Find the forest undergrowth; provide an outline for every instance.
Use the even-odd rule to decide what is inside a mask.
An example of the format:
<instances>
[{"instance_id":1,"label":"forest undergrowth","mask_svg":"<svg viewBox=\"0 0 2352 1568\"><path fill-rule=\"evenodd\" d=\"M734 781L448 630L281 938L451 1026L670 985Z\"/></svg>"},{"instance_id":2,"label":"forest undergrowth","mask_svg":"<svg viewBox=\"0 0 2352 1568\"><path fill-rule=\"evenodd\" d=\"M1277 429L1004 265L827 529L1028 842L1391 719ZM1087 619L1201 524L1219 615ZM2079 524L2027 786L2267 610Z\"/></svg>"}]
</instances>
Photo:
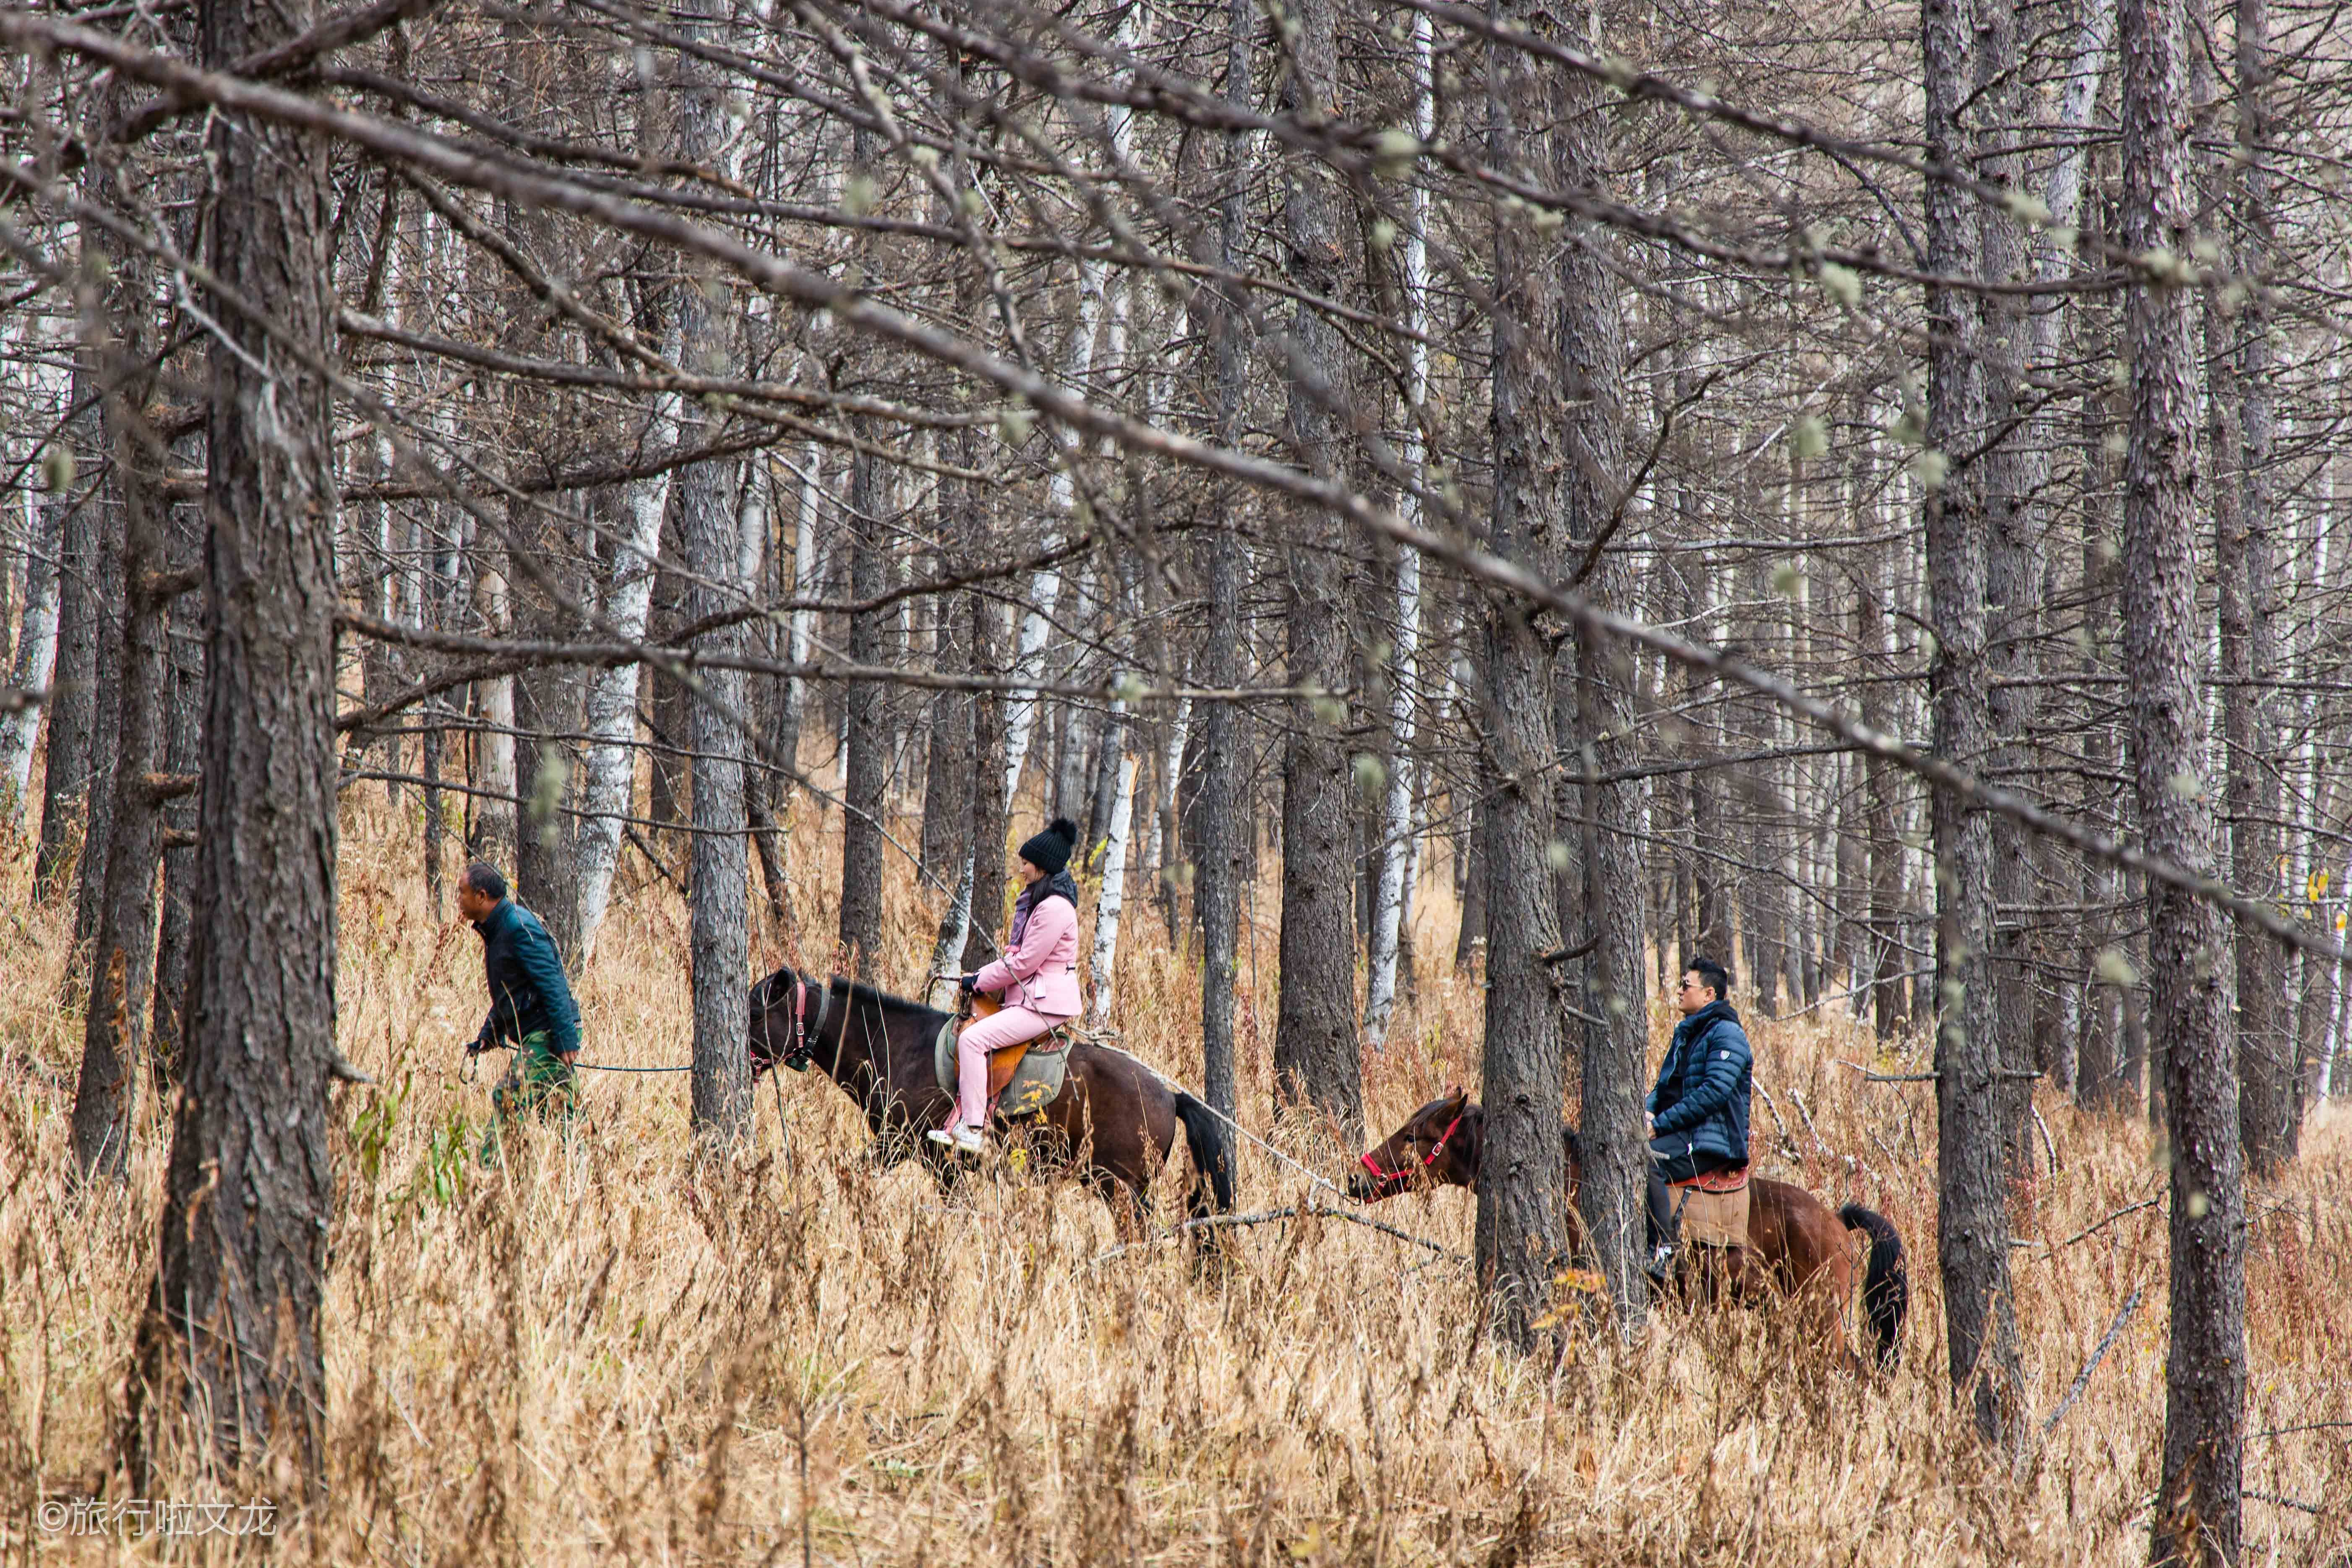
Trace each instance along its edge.
<instances>
[{"instance_id":1,"label":"forest undergrowth","mask_svg":"<svg viewBox=\"0 0 2352 1568\"><path fill-rule=\"evenodd\" d=\"M1933 1085L1864 1082L1858 1066L1919 1071L1921 1043L1886 1055L1837 1001L1785 1021L1757 1017L1759 1171L1886 1213L1910 1248L1912 1305L1899 1369L1884 1380L1835 1373L1768 1315L1663 1309L1631 1343L1574 1309L1557 1357L1518 1358L1483 1336L1469 1267L1474 1199L1460 1190L1398 1199L1374 1212L1442 1251L1314 1215L1228 1231L1223 1270L1205 1277L1173 1243L1120 1255L1104 1206L1081 1191L996 1174L942 1192L914 1164L876 1170L862 1119L818 1074L762 1084L757 1142L733 1167L697 1161L682 1075L593 1073L572 1135L531 1128L501 1169L475 1159L498 1057L467 1082L460 1049L483 1010L478 941L459 923L434 924L416 870L417 797L389 806L371 789L343 807L339 1044L378 1084L334 1091L339 1193L326 1321L328 1482L317 1497L260 1477L228 1485L169 1455L151 1497L275 1501L274 1538L60 1527L72 1499L126 1497L116 1448L134 1332L152 1270L167 1131L150 1105L124 1185L77 1191L67 1131L81 1019L61 1005L71 910L32 903L29 843L0 848L0 1558L213 1563L285 1552L330 1563L2140 1563L2164 1423L2165 1183L2142 1118L2084 1116L2046 1087L2035 1098L2049 1135L2016 1194L2017 1281L2031 1438L2021 1452L1989 1453L1955 1412L1945 1381L1936 1270ZM2340 1562L2352 1547L2352 1114L2326 1110L2306 1129L2303 1160L2250 1195L2247 1562ZM685 1062L691 1037L685 906L675 891L645 875L621 892L581 991L587 1060L645 1067ZM1450 970L1452 910L1437 876L1425 892L1419 987L1365 1077L1376 1135L1454 1080L1476 1081L1479 994ZM1127 1047L1181 1083L1199 1085L1198 978L1146 900L1129 900L1115 1009ZM1269 1125L1276 908L1266 882L1243 934L1240 1058L1244 1123L1335 1180L1350 1154L1312 1128ZM830 933L839 833L803 805L793 849L793 906L805 933ZM890 989L917 990L934 913L898 866L889 892ZM1255 1143L1241 1148L1241 1208L1336 1202ZM829 946L761 928L752 948L761 968ZM2078 1398L2058 1414L2095 1346L2136 1300ZM1180 1152L1158 1192L1165 1221L1186 1178ZM1654 997L1653 1062L1667 1031Z\"/></svg>"}]
</instances>

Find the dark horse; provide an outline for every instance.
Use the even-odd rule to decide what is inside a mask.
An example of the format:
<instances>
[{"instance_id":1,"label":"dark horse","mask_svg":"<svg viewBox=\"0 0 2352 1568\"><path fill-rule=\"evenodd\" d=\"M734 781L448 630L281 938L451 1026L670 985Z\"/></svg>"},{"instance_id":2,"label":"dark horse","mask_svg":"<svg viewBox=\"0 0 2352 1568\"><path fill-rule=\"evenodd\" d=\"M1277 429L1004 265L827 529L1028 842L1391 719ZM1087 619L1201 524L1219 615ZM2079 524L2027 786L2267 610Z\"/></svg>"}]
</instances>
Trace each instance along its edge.
<instances>
[{"instance_id":1,"label":"dark horse","mask_svg":"<svg viewBox=\"0 0 2352 1568\"><path fill-rule=\"evenodd\" d=\"M1874 1336L1878 1364L1890 1367L1897 1356L1907 1300L1907 1274L1900 1236L1887 1218L1857 1204L1845 1205L1834 1214L1812 1194L1787 1183L1755 1176L1752 1180L1747 1247L1727 1260L1725 1284L1735 1300L1795 1299L1849 1361L1858 1363L1845 1346L1838 1311L1853 1289L1853 1261L1844 1238L1849 1231L1862 1230L1870 1239L1862 1300ZM1350 1181L1349 1194L1365 1203L1437 1184L1476 1188L1481 1166L1484 1111L1457 1084L1444 1097L1423 1105L1391 1137L1363 1156ZM1580 1142L1573 1128L1562 1128L1569 1211L1573 1214L1582 1164ZM1692 1249L1685 1248L1682 1268L1689 1271Z\"/></svg>"},{"instance_id":2,"label":"dark horse","mask_svg":"<svg viewBox=\"0 0 2352 1568\"><path fill-rule=\"evenodd\" d=\"M952 1098L937 1084L933 1047L947 1014L836 976L822 983L783 967L752 988L748 1044L754 1078L780 1064L798 1069L814 1064L863 1109L885 1165L915 1154L944 1183L954 1175L954 1157L922 1136L927 1129L945 1124ZM1187 1211L1196 1218L1233 1209L1231 1163L1222 1128L1211 1109L1122 1051L1083 1042L1071 1046L1064 1092L1044 1111L1037 1135L1043 1155L1072 1165L1107 1202L1122 1237L1136 1237L1150 1211L1149 1185L1170 1154L1181 1122L1195 1172Z\"/></svg>"}]
</instances>

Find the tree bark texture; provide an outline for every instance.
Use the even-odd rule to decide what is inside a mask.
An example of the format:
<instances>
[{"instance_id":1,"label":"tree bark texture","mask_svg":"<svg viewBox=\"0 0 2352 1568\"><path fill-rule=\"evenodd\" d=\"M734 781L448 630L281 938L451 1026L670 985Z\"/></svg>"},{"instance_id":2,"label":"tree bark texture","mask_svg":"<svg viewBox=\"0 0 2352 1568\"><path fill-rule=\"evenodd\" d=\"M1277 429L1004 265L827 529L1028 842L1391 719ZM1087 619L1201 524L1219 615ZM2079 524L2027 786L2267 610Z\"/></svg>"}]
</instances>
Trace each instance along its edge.
<instances>
[{"instance_id":1,"label":"tree bark texture","mask_svg":"<svg viewBox=\"0 0 2352 1568\"><path fill-rule=\"evenodd\" d=\"M1980 458L1987 541L1984 674L1993 744L1984 764L2004 776L2026 761L2025 736L2030 721L2038 631L2040 520L2035 500L2042 476L2035 446L2021 438L2030 350L2024 297L2005 293L1981 296L1978 363L1984 401L1982 436L1965 442L1971 448L1985 443ZM1994 1049L2021 1067L2032 1061L2033 953L2026 918L2002 912L2033 901L2032 847L2023 829L2005 816L1990 819L1994 905L1989 980L1994 989ZM2016 0L1976 0L1973 100L1966 116L1975 124L1978 175L2003 192L2020 191L2025 171L2017 145L2027 139ZM1980 277L2019 284L2031 277L2023 233L2017 219L2001 205L1978 203ZM2026 1171L2032 1152L2026 1140L2031 1079L2011 1079L1999 1082L2006 1152L2013 1173Z\"/></svg>"},{"instance_id":2,"label":"tree bark texture","mask_svg":"<svg viewBox=\"0 0 2352 1568\"><path fill-rule=\"evenodd\" d=\"M116 489L123 504L123 613L118 634L115 766L108 786L113 796L106 819L112 837L105 854L72 1130L77 1162L85 1174L122 1174L145 1065L155 952L155 883L162 833L161 805L154 777L164 751L169 590L156 581L169 562L163 502L152 483L160 455L145 417L154 381L143 365L149 351L145 300L126 288L125 338L103 345L105 415ZM145 267L126 268L131 279L145 279Z\"/></svg>"},{"instance_id":3,"label":"tree bark texture","mask_svg":"<svg viewBox=\"0 0 2352 1568\"><path fill-rule=\"evenodd\" d=\"M1237 1110L1234 1025L1237 941L1248 828L1242 773L1242 712L1234 703L1211 702L1196 711L1201 756L1193 810L1197 821L1194 910L1202 931L1203 1099L1228 1118ZM1223 516L1205 536L1207 623L1197 678L1205 687L1231 689L1244 679L1241 602L1245 590L1245 549L1233 496L1219 501ZM1238 439L1251 354L1242 300L1236 289L1220 287L1211 310L1217 374L1217 436L1227 442ZM1229 268L1240 266L1246 232L1246 140L1237 134L1228 136L1222 164L1218 244L1222 263ZM1253 40L1260 18L1252 0L1229 0L1225 100L1244 112L1251 106Z\"/></svg>"},{"instance_id":4,"label":"tree bark texture","mask_svg":"<svg viewBox=\"0 0 2352 1568\"><path fill-rule=\"evenodd\" d=\"M95 370L86 348L76 352L68 395L73 407L86 410L70 420L59 439L75 458L73 486L58 499L57 552L59 580L43 777L43 809L35 879L36 900L50 899L74 858L75 833L80 827L94 764L100 626L103 612L96 595L103 536Z\"/></svg>"},{"instance_id":5,"label":"tree bark texture","mask_svg":"<svg viewBox=\"0 0 2352 1568\"><path fill-rule=\"evenodd\" d=\"M1555 739L1549 640L1522 606L1495 601L1486 613L1486 720L1489 741L1481 756L1481 789L1486 803L1487 999L1483 1051L1484 1151L1475 1225L1475 1262L1499 1341L1530 1350L1550 1298L1553 1263L1562 1246L1562 1013L1542 955L1559 946L1552 793L1547 775ZM1522 216L1505 215L1496 226L1493 333L1494 552L1549 578L1559 572L1562 476L1571 464L1561 327L1564 277L1551 257L1552 242ZM1527 166L1552 173L1559 101L1551 73L1513 51L1489 59L1490 155L1500 167Z\"/></svg>"},{"instance_id":6,"label":"tree bark texture","mask_svg":"<svg viewBox=\"0 0 2352 1568\"><path fill-rule=\"evenodd\" d=\"M691 1121L699 1139L714 1148L736 1144L752 1127L751 1079L746 1045L749 1005L749 857L744 786L744 673L706 663L698 668L688 719L693 827L689 887L692 986L695 1026L691 1080ZM701 622L741 606L745 594L732 458L713 458L688 465L677 476L680 531L692 582L686 605L689 621ZM733 375L733 327L716 278L690 278L678 295L679 340L688 370L714 376ZM706 61L681 52L678 113L680 155L698 167L717 163L722 131L719 90ZM707 446L719 434L705 403L690 398L680 405L679 438L684 450ZM749 637L739 622L700 635L697 651L724 658L742 657ZM688 37L708 36L717 0L688 0L676 10Z\"/></svg>"},{"instance_id":7,"label":"tree bark texture","mask_svg":"<svg viewBox=\"0 0 2352 1568\"><path fill-rule=\"evenodd\" d=\"M164 842L149 1053L159 1087L177 1080L176 1053L184 1037L188 963L194 936L195 835L200 801L193 792L175 796L163 808ZM172 774L193 775L201 768L205 637L200 594L185 593L171 607L168 625L167 728L163 772ZM205 544L202 508L184 504L173 508L171 568L201 568ZM427 731L427 742L437 742L437 732ZM427 800L437 805L437 793Z\"/></svg>"},{"instance_id":8,"label":"tree bark texture","mask_svg":"<svg viewBox=\"0 0 2352 1568\"><path fill-rule=\"evenodd\" d=\"M1602 1022L1582 1025L1580 1215L1622 1323L1638 1323L1647 1304L1648 1282L1643 1271L1648 1152L1643 1123L1648 1031L1641 782L1591 782L1621 772L1636 763L1636 668L1630 649L1582 635L1573 637L1577 755L1568 773L1579 778L1585 925L1572 940L1596 943L1582 966L1584 1011ZM1564 490L1567 554L1579 562L1606 536L1624 499L1624 324L1615 276L1601 261L1600 231L1586 228L1570 238L1560 262L1568 425ZM1578 188L1600 186L1606 175L1607 89L1580 79L1564 86L1565 111L1557 132L1563 182ZM1623 556L1600 554L1585 589L1596 605L1629 614L1637 610L1633 568Z\"/></svg>"},{"instance_id":9,"label":"tree bark texture","mask_svg":"<svg viewBox=\"0 0 2352 1568\"><path fill-rule=\"evenodd\" d=\"M882 911L884 831L892 739L887 723L887 692L878 682L848 682L845 697L849 718L845 767L843 864L838 933L843 960L851 974L877 984ZM850 490L850 597L862 603L882 593L888 571L878 514L881 492L873 454L863 449L853 455ZM895 612L882 610L851 615L847 650L853 663L871 665L886 662L887 627Z\"/></svg>"},{"instance_id":10,"label":"tree bark texture","mask_svg":"<svg viewBox=\"0 0 2352 1568\"><path fill-rule=\"evenodd\" d=\"M47 691L50 689L58 649L59 579L58 545L66 504L60 497L46 496L36 502L28 490L26 498L25 594L8 680L16 689ZM25 706L0 717L0 808L12 819L20 819L26 805L31 765L47 702Z\"/></svg>"},{"instance_id":11,"label":"tree bark texture","mask_svg":"<svg viewBox=\"0 0 2352 1568\"><path fill-rule=\"evenodd\" d=\"M1000 692L976 694L972 715L978 744L971 784L971 795L970 924L961 958L962 970L974 971L996 956L1004 917L1009 805L1003 786L1006 773L1005 701ZM974 669L1001 674L1008 660L1003 613L992 600L975 594L965 601L970 621L971 655Z\"/></svg>"},{"instance_id":12,"label":"tree bark texture","mask_svg":"<svg viewBox=\"0 0 2352 1568\"><path fill-rule=\"evenodd\" d=\"M1990 1441L2003 1441L2014 1428L2021 1399L2007 1215L2007 1110L2014 1097L2004 1080L1990 958L1994 923L1991 823L1988 815L1939 790L1933 805L1937 908L1937 1084L1938 1138L1938 1262L1944 1290L1949 1378L1956 1392L1972 1399L1977 1430ZM1929 676L1936 752L1958 766L1981 769L1994 744L1986 668L1988 537L1978 477L1951 459L1982 438L1985 405L1972 300L1959 289L1928 289L1928 387L1922 480L1927 483L1927 576L1935 647ZM1969 155L1958 116L1968 85L1969 17L1959 0L1927 0L1922 12L1927 144L1931 160L1958 163ZM1926 194L1929 268L1940 273L1966 273L1976 258L1975 197L1932 180Z\"/></svg>"},{"instance_id":13,"label":"tree bark texture","mask_svg":"<svg viewBox=\"0 0 2352 1568\"><path fill-rule=\"evenodd\" d=\"M327 142L320 136L226 113L210 132L218 188L209 235L215 274L268 312L290 347L218 299L210 303L229 341L213 348L209 416L206 692L196 903L205 912L192 960L183 1084L167 1174L160 1264L142 1360L149 1381L184 1376L187 1411L209 1437L215 1461L232 1469L275 1451L314 1477L320 1469L326 1394L320 1332L332 1186L326 1122L335 1014L334 521L337 503L328 387L300 354L326 357L335 307L330 290ZM215 70L316 23L313 5L252 7L207 0L199 12L200 58Z\"/></svg>"},{"instance_id":14,"label":"tree bark texture","mask_svg":"<svg viewBox=\"0 0 2352 1568\"><path fill-rule=\"evenodd\" d=\"M2210 876L2219 871L2201 691L2196 549L2199 471L2197 358L2187 277L2193 217L2189 179L2188 18L2182 0L2121 0L2123 234L2132 254L2168 262L2166 278L2136 275L2125 302L2131 407L2124 486L2123 630L2135 782L2144 840L2150 854ZM2241 1465L2244 1394L2244 1227L2238 1074L2226 1019L2228 973L2222 921L2212 906L2151 879L2148 899L2149 1036L2162 1047L2169 1153L2170 1320L2163 1458L2151 1529L2152 1563L2237 1562L2241 1537Z\"/></svg>"},{"instance_id":15,"label":"tree bark texture","mask_svg":"<svg viewBox=\"0 0 2352 1568\"><path fill-rule=\"evenodd\" d=\"M2279 675L2273 546L2275 501L2270 475L2275 416L2267 286L2243 288L2233 319L2217 309L2223 301L2208 292L2209 416L2214 428L2217 567L2221 593L2224 727L2232 886L2246 892L2279 887L2281 797L2278 700L2260 684ZM2284 952L2261 931L2242 926L2235 935L2242 1139L2250 1173L2270 1173L2296 1151L2301 1109L2298 1037L2284 997ZM2268 0L2237 0L2236 12L2236 148L2229 169L2239 218L2235 274L2258 280L2269 276L2273 226L2267 168L2272 136ZM2236 461L2224 466L2221 455L2225 440Z\"/></svg>"},{"instance_id":16,"label":"tree bark texture","mask_svg":"<svg viewBox=\"0 0 2352 1568\"><path fill-rule=\"evenodd\" d=\"M1345 707L1335 696L1297 701L1285 742L1278 1013L1273 1050L1277 1100L1320 1111L1351 1149L1362 1142L1363 1098L1355 1003L1353 792L1340 730ZM1300 508L1293 519L1296 547L1286 552L1285 618L1286 662L1291 683L1337 693L1348 686L1349 626L1339 521L1324 510ZM1339 434L1336 405L1346 396L1345 346L1326 311L1302 304L1294 312L1286 340L1288 435L1296 461L1311 474L1332 476ZM1337 298L1342 292L1345 251L1334 180L1321 163L1296 154L1286 162L1285 255L1289 279L1316 297ZM1297 25L1281 96L1284 110L1312 120L1332 112L1338 71L1332 0L1302 0L1286 13Z\"/></svg>"}]
</instances>

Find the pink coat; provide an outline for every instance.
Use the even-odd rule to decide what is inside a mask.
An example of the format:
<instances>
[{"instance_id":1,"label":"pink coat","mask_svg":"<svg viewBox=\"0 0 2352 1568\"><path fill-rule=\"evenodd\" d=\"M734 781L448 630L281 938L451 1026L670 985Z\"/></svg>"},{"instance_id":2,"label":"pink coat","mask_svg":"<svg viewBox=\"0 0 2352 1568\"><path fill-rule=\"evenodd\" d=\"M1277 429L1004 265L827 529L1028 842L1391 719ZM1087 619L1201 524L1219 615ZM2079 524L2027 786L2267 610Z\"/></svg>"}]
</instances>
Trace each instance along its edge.
<instances>
[{"instance_id":1,"label":"pink coat","mask_svg":"<svg viewBox=\"0 0 2352 1568\"><path fill-rule=\"evenodd\" d=\"M1078 942L1077 911L1066 898L1045 897L1032 907L1018 943L979 972L975 989L986 994L1003 993L1007 1005L1022 1005L1055 1020L1075 1016L1084 1010L1076 963Z\"/></svg>"}]
</instances>

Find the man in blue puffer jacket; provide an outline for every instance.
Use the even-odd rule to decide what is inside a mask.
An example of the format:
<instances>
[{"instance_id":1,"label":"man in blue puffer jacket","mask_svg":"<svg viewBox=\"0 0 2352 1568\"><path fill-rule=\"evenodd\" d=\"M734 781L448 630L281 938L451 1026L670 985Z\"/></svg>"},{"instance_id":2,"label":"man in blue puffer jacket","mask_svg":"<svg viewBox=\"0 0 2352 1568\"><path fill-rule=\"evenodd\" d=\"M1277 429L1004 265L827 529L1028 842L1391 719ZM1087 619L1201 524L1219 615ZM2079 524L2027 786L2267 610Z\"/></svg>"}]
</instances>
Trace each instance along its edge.
<instances>
[{"instance_id":1,"label":"man in blue puffer jacket","mask_svg":"<svg viewBox=\"0 0 2352 1568\"><path fill-rule=\"evenodd\" d=\"M1683 973L1676 1004L1683 1014L1645 1106L1651 1136L1648 1199L1651 1237L1654 1248L1648 1272L1663 1281L1669 1270L1674 1249L1668 1183L1745 1166L1748 1163L1748 1122L1752 1088L1752 1049L1727 999L1729 977L1722 964L1701 956Z\"/></svg>"}]
</instances>

